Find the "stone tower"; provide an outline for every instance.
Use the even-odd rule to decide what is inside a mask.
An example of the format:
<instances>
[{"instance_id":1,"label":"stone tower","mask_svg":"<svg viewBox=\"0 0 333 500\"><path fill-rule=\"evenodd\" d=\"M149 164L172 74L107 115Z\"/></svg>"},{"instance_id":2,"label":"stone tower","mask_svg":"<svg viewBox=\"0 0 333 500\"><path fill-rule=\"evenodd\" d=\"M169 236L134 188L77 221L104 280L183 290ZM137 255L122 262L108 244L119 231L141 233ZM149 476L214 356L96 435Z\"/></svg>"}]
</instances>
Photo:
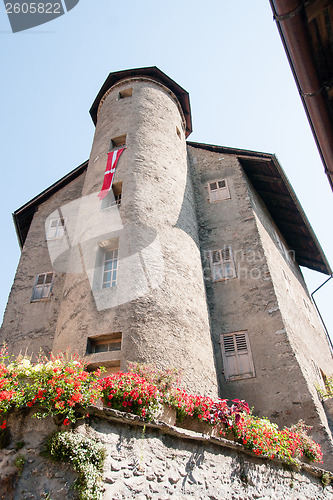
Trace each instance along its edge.
<instances>
[{"instance_id":1,"label":"stone tower","mask_svg":"<svg viewBox=\"0 0 333 500\"><path fill-rule=\"evenodd\" d=\"M87 360L91 368L104 365L108 371L126 370L130 361L148 362L163 367L173 366L184 371L184 381L189 391L247 400L259 415L265 415L281 425L290 425L301 418L314 427L314 436L322 445L327 457L332 456L332 438L327 418L316 389L333 371L332 356L328 342L301 273L300 264L329 275L332 271L294 192L274 155L185 141L192 129L188 93L155 67L110 73L90 110L96 129L89 161L83 164L15 212L14 219L23 251L6 310L1 335L13 353L74 349ZM108 152L123 149L115 173L112 191L101 202L97 195L102 187Z\"/></svg>"}]
</instances>

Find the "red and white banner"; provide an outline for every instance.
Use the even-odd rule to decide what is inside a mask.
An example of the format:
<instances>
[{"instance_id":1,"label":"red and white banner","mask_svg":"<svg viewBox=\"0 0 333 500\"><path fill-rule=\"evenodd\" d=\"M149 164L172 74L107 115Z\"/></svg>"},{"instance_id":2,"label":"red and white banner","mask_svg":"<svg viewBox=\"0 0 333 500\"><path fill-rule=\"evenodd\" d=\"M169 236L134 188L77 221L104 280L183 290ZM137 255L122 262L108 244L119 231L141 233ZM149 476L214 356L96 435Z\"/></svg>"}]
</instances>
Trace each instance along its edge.
<instances>
[{"instance_id":1,"label":"red and white banner","mask_svg":"<svg viewBox=\"0 0 333 500\"><path fill-rule=\"evenodd\" d=\"M108 193L111 190L114 174L118 160L125 148L122 148L108 153L107 163L102 188L98 196L102 200Z\"/></svg>"}]
</instances>

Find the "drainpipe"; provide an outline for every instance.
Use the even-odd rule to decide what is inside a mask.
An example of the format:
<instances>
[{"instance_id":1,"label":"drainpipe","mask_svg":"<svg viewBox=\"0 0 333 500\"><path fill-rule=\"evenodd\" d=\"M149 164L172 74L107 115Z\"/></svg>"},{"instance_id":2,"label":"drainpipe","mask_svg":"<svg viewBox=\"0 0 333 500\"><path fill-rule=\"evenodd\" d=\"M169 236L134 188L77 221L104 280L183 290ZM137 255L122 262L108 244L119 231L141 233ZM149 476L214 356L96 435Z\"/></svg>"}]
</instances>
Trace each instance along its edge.
<instances>
[{"instance_id":1,"label":"drainpipe","mask_svg":"<svg viewBox=\"0 0 333 500\"><path fill-rule=\"evenodd\" d=\"M306 26L307 20L305 10L305 2L298 0L270 0L272 10L285 50L305 110L327 175L333 191L333 125L326 100L326 87L320 82L315 64L311 54L312 50L309 40L309 36Z\"/></svg>"},{"instance_id":2,"label":"drainpipe","mask_svg":"<svg viewBox=\"0 0 333 500\"><path fill-rule=\"evenodd\" d=\"M322 323L325 330L326 336L328 340L332 356L333 356L333 346L332 341L329 335L329 333L326 326L318 307L313 296L316 292L324 286L333 276L333 273L330 277L315 290L311 293L311 298L316 308L318 314L320 318Z\"/></svg>"}]
</instances>

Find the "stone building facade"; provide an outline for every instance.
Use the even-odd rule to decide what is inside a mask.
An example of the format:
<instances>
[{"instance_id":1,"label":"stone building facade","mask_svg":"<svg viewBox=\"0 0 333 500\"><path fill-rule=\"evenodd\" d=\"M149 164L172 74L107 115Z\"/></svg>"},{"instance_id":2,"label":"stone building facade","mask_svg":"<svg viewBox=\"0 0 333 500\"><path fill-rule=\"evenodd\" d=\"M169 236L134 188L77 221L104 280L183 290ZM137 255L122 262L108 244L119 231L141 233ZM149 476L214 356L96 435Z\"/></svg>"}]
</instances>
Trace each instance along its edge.
<instances>
[{"instance_id":1,"label":"stone building facade","mask_svg":"<svg viewBox=\"0 0 333 500\"><path fill-rule=\"evenodd\" d=\"M102 87L90 111L96 127L90 159L15 212L14 217L22 252L2 325L0 341L6 341L12 354L63 351L69 347L87 360L91 368L104 365L109 372L126 369L130 361L153 363L161 367L177 367L183 371L185 384L189 390L221 397L246 399L259 415L264 415L285 426L301 418L314 427L313 437L321 443L326 457L325 465L331 467L332 437L326 416L315 387L333 372L333 363L329 343L308 292L299 265L330 275L332 271L289 183L274 155L186 141L192 129L188 93L156 67L111 73ZM108 152L123 147L124 151L118 160L112 190L102 202L97 196L102 186Z\"/></svg>"}]
</instances>

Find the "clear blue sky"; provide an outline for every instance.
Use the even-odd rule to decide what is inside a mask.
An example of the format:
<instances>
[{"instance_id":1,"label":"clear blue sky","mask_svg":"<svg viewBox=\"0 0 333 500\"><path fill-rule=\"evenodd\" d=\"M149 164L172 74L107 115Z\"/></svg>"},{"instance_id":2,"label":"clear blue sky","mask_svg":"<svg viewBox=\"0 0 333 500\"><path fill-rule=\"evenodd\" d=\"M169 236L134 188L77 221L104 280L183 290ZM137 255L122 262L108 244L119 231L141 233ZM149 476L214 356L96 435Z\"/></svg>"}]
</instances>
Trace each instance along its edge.
<instances>
[{"instance_id":1,"label":"clear blue sky","mask_svg":"<svg viewBox=\"0 0 333 500\"><path fill-rule=\"evenodd\" d=\"M3 3L0 4L1 85L1 167L2 171L1 194L1 267L0 312L2 316L18 262L20 251L11 217L12 212L88 158L93 138L94 127L88 111L108 72L135 67L156 65L190 93L194 131L188 140L275 153L291 182L332 266L333 263L333 239L331 223L333 199L272 15L268 0L240 1L214 0L205 3L194 0L169 0L165 2L150 0L119 2L112 0L80 0L79 4L67 14L38 28L12 35ZM333 337L332 279L315 297ZM326 279L324 275L303 270L311 292Z\"/></svg>"}]
</instances>

